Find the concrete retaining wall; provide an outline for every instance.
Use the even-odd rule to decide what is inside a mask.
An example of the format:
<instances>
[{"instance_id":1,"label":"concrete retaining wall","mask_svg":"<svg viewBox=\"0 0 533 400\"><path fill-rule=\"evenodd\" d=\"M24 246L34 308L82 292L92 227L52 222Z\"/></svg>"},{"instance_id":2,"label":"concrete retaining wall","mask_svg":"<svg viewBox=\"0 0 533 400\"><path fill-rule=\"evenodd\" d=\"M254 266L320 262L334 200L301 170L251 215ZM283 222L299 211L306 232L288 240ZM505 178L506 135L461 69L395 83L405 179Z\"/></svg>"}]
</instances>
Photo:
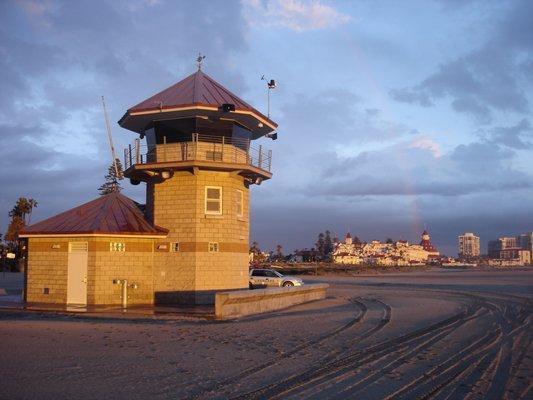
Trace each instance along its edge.
<instances>
[{"instance_id":1,"label":"concrete retaining wall","mask_svg":"<svg viewBox=\"0 0 533 400\"><path fill-rule=\"evenodd\" d=\"M326 291L329 285L325 284L309 284L299 287L286 287L262 289L250 290L242 290L216 293L215 300L215 314L217 319L226 319L261 313L286 308L290 306L324 298L326 297Z\"/></svg>"}]
</instances>

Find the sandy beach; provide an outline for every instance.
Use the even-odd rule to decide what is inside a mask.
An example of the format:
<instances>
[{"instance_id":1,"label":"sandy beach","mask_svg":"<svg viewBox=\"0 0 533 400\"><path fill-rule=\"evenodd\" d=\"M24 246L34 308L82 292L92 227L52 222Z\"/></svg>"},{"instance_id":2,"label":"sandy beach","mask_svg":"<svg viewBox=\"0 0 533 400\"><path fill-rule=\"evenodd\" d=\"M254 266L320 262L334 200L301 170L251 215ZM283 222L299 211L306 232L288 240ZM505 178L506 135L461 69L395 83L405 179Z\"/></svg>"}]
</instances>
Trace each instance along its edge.
<instances>
[{"instance_id":1,"label":"sandy beach","mask_svg":"<svg viewBox=\"0 0 533 400\"><path fill-rule=\"evenodd\" d=\"M533 308L533 273L532 269L512 270L434 270L376 275L304 277L307 282L325 282L331 285L327 299L297 306L278 312L223 322L192 318L141 320L103 320L29 314L0 313L0 364L2 368L1 399L122 398L126 399L225 398L259 399L264 398L334 398L343 399L486 398L527 399L533 395L533 361L531 320Z\"/></svg>"}]
</instances>

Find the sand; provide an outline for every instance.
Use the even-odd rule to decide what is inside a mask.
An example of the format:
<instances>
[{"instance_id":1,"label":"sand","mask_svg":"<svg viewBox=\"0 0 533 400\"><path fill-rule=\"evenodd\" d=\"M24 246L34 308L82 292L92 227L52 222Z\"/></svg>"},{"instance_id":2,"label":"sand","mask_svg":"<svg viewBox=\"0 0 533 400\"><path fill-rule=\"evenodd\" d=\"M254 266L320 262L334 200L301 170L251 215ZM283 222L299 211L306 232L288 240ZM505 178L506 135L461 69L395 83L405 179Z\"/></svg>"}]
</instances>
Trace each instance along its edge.
<instances>
[{"instance_id":1,"label":"sand","mask_svg":"<svg viewBox=\"0 0 533 400\"><path fill-rule=\"evenodd\" d=\"M509 399L532 398L533 351L531 347L533 299L533 270L444 270L435 268L429 271L378 275L304 277L307 282L327 282L332 286L327 299L297 306L274 313L225 322L188 318L145 321L81 319L0 313L0 361L1 369L0 399L100 399L251 398L371 399L390 398L505 398Z\"/></svg>"}]
</instances>

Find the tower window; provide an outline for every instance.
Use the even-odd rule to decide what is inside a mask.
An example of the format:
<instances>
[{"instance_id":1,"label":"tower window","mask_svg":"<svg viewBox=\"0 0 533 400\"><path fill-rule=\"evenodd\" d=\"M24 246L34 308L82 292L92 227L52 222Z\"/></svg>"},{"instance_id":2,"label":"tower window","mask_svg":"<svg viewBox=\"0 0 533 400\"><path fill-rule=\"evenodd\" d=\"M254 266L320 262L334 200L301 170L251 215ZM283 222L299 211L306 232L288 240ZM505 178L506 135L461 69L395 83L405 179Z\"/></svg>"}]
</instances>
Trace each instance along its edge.
<instances>
[{"instance_id":1,"label":"tower window","mask_svg":"<svg viewBox=\"0 0 533 400\"><path fill-rule=\"evenodd\" d=\"M213 161L222 161L223 157L222 156L222 152L214 151L207 151L206 154L206 160Z\"/></svg>"},{"instance_id":2,"label":"tower window","mask_svg":"<svg viewBox=\"0 0 533 400\"><path fill-rule=\"evenodd\" d=\"M222 188L220 187L207 186L205 189L205 214L209 214L220 215L222 214Z\"/></svg>"},{"instance_id":3,"label":"tower window","mask_svg":"<svg viewBox=\"0 0 533 400\"><path fill-rule=\"evenodd\" d=\"M218 242L209 242L209 252L218 252L219 250L219 246Z\"/></svg>"},{"instance_id":4,"label":"tower window","mask_svg":"<svg viewBox=\"0 0 533 400\"><path fill-rule=\"evenodd\" d=\"M235 199L236 213L238 217L242 217L243 215L243 191L241 190L236 190L235 195Z\"/></svg>"},{"instance_id":5,"label":"tower window","mask_svg":"<svg viewBox=\"0 0 533 400\"><path fill-rule=\"evenodd\" d=\"M174 242L172 243L171 244L171 251L174 252L178 252L180 251L179 242Z\"/></svg>"}]
</instances>

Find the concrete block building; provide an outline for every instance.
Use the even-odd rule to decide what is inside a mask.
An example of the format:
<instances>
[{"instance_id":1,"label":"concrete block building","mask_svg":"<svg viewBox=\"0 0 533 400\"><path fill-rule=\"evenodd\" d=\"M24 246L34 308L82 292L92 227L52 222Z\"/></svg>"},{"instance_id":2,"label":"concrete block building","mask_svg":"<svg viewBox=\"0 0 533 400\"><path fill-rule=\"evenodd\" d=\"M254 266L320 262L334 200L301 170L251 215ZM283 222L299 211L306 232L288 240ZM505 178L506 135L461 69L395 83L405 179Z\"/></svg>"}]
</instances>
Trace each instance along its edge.
<instances>
[{"instance_id":1,"label":"concrete block building","mask_svg":"<svg viewBox=\"0 0 533 400\"><path fill-rule=\"evenodd\" d=\"M213 303L215 291L248 288L249 212L249 188L271 178L271 152L253 144L255 140L265 136L275 138L277 124L209 77L199 68L194 74L129 109L119 121L120 126L137 134L133 144L124 150L125 176L135 185L146 183L146 205L141 209L131 199L119 194L108 195L26 228L20 236L28 238L28 267L25 298L29 302L100 305L121 303L123 295L117 282L127 282L131 287L127 295L129 304Z\"/></svg>"}]
</instances>

